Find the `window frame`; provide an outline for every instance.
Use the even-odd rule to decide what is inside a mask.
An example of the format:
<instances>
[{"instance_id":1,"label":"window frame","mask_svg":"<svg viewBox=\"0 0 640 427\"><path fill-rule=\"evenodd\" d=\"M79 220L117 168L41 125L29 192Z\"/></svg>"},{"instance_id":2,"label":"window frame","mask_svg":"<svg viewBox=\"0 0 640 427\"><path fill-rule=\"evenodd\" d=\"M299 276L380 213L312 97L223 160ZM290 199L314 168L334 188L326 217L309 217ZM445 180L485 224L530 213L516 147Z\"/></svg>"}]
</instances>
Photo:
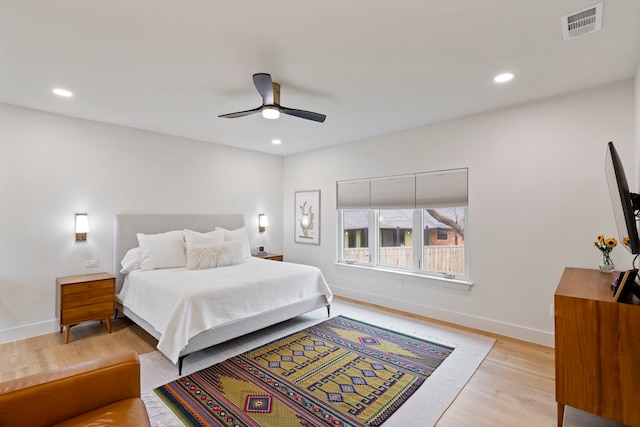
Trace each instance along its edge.
<instances>
[{"instance_id":1,"label":"window frame","mask_svg":"<svg viewBox=\"0 0 640 427\"><path fill-rule=\"evenodd\" d=\"M464 210L465 222L465 232L463 242L464 254L464 274L429 270L424 269L423 262L424 234L424 219L425 209L416 208L412 210L413 219L412 238L412 267L398 267L379 263L379 217L381 209L367 209L368 217L368 262L344 259L344 211L364 211L365 209L337 209L337 226L339 237L337 244L337 264L363 267L373 270L412 275L420 277L432 278L469 284L469 261L467 232L468 212L468 206L458 206Z\"/></svg>"}]
</instances>

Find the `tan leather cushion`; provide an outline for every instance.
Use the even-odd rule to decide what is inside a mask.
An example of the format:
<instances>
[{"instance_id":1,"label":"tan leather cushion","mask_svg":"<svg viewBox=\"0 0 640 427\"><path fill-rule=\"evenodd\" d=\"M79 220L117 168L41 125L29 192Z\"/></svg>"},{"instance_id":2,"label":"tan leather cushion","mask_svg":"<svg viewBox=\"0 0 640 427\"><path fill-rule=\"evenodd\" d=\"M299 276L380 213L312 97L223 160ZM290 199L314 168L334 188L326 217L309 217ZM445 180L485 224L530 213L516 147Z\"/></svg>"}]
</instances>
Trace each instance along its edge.
<instances>
[{"instance_id":1,"label":"tan leather cushion","mask_svg":"<svg viewBox=\"0 0 640 427\"><path fill-rule=\"evenodd\" d=\"M146 408L142 400L137 398L133 398L120 401L70 419L54 425L54 427L81 427L116 426L146 427L151 425L150 424Z\"/></svg>"},{"instance_id":2,"label":"tan leather cushion","mask_svg":"<svg viewBox=\"0 0 640 427\"><path fill-rule=\"evenodd\" d=\"M134 351L108 357L72 366L36 374L0 383L0 426L18 426L45 427L71 419L82 414L100 410L105 407L123 400L140 398L140 377L138 356Z\"/></svg>"}]
</instances>

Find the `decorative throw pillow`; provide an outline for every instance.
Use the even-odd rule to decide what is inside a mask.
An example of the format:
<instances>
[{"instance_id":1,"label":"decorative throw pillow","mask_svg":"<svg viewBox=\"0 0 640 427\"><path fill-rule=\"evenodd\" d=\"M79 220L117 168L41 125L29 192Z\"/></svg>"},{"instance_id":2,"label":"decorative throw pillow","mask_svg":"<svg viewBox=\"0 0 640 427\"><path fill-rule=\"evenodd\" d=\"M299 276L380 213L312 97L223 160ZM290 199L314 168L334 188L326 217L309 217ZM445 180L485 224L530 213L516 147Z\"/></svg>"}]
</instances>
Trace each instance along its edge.
<instances>
[{"instance_id":1,"label":"decorative throw pillow","mask_svg":"<svg viewBox=\"0 0 640 427\"><path fill-rule=\"evenodd\" d=\"M221 244L221 249L218 255L218 267L222 267L235 265L240 264L245 262L245 257L243 251L243 245L239 242L225 242Z\"/></svg>"},{"instance_id":2,"label":"decorative throw pillow","mask_svg":"<svg viewBox=\"0 0 640 427\"><path fill-rule=\"evenodd\" d=\"M224 242L239 242L242 246L242 250L243 256L247 259L251 257L251 252L250 245L246 229L244 226L234 230L228 230L220 227L216 227L216 230L222 230L224 235Z\"/></svg>"},{"instance_id":3,"label":"decorative throw pillow","mask_svg":"<svg viewBox=\"0 0 640 427\"><path fill-rule=\"evenodd\" d=\"M142 257L140 265L142 270L147 270L167 268L184 267L186 264L186 258L184 244L184 233L181 229L168 232L150 235L139 233L137 235Z\"/></svg>"},{"instance_id":4,"label":"decorative throw pillow","mask_svg":"<svg viewBox=\"0 0 640 427\"><path fill-rule=\"evenodd\" d=\"M184 235L186 244L187 252L190 247L201 246L207 246L216 243L224 241L224 235L222 230L216 230L205 233L202 233L186 229L185 228Z\"/></svg>"},{"instance_id":5,"label":"decorative throw pillow","mask_svg":"<svg viewBox=\"0 0 640 427\"><path fill-rule=\"evenodd\" d=\"M140 265L142 258L141 251L139 247L129 249L121 261L122 270L121 268L120 273L124 274L128 274L130 272L141 268Z\"/></svg>"},{"instance_id":6,"label":"decorative throw pillow","mask_svg":"<svg viewBox=\"0 0 640 427\"><path fill-rule=\"evenodd\" d=\"M243 263L245 260L242 250L241 244L237 242L221 242L206 246L195 246L188 249L187 254L187 268L192 270L201 269L208 269L234 265Z\"/></svg>"}]
</instances>

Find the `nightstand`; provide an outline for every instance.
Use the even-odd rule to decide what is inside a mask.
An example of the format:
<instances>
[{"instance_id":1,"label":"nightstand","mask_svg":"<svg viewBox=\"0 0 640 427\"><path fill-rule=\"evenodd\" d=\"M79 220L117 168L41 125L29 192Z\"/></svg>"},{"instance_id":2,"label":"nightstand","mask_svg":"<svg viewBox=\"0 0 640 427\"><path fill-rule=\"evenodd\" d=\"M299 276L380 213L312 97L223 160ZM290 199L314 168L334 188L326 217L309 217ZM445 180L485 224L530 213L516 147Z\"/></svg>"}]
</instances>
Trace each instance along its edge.
<instances>
[{"instance_id":1,"label":"nightstand","mask_svg":"<svg viewBox=\"0 0 640 427\"><path fill-rule=\"evenodd\" d=\"M283 261L283 255L281 254L270 253L262 254L253 253L252 256L259 258L261 258L276 261Z\"/></svg>"},{"instance_id":2,"label":"nightstand","mask_svg":"<svg viewBox=\"0 0 640 427\"><path fill-rule=\"evenodd\" d=\"M110 334L111 330L110 317L115 314L115 277L107 273L89 274L56 278L56 296L58 311L58 317L61 334L65 326L65 345L69 340L69 331L70 327L82 322L93 320L106 320L107 328Z\"/></svg>"}]
</instances>

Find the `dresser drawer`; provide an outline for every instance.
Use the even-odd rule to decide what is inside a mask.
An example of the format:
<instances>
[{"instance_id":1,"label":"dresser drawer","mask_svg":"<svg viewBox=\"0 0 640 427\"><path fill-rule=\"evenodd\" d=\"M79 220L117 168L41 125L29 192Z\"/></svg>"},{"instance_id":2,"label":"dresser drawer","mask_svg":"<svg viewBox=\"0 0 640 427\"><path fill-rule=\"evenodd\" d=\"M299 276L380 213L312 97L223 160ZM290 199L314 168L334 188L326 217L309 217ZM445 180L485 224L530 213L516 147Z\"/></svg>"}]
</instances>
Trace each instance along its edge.
<instances>
[{"instance_id":1,"label":"dresser drawer","mask_svg":"<svg viewBox=\"0 0 640 427\"><path fill-rule=\"evenodd\" d=\"M73 324L85 321L110 317L114 314L114 305L112 301L96 304L66 309L62 310L62 317L61 324Z\"/></svg>"},{"instance_id":2,"label":"dresser drawer","mask_svg":"<svg viewBox=\"0 0 640 427\"><path fill-rule=\"evenodd\" d=\"M61 306L62 310L67 310L72 308L103 303L113 304L114 298L114 285L113 280L101 280L89 282L63 285L61 291L62 296L61 301Z\"/></svg>"}]
</instances>

